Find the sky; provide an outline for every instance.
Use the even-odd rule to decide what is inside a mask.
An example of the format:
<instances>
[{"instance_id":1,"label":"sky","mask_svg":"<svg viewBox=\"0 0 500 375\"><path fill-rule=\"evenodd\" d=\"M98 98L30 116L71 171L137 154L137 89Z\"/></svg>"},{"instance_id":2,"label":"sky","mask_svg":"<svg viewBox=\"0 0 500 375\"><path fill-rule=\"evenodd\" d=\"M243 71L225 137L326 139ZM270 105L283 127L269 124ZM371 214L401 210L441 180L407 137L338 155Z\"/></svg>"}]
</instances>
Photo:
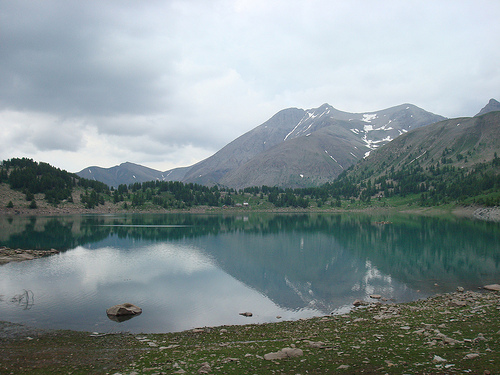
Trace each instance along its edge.
<instances>
[{"instance_id":1,"label":"sky","mask_svg":"<svg viewBox=\"0 0 500 375\"><path fill-rule=\"evenodd\" d=\"M57 0L0 0L0 160L25 156L73 172L92 166L110 167L128 161L163 171L176 167L191 165L208 157L236 138L264 122L282 109L293 107L308 109L327 103L342 111L363 113L408 103L449 118L475 115L491 98L500 99L500 0L186 0L109 0L105 1Z\"/></svg>"}]
</instances>

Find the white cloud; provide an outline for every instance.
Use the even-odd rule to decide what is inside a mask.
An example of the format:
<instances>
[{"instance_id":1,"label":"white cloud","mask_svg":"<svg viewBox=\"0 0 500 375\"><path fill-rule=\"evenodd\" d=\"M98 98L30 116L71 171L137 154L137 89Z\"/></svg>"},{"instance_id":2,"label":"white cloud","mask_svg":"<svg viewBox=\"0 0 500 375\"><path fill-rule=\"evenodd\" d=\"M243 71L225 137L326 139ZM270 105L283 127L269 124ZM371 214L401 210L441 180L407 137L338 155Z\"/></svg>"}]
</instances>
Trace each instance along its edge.
<instances>
[{"instance_id":1,"label":"white cloud","mask_svg":"<svg viewBox=\"0 0 500 375\"><path fill-rule=\"evenodd\" d=\"M53 150L76 151L82 146L83 128L81 121L68 119L62 119L49 114L39 113L11 111L8 110L0 112L0 125L2 129L0 136L0 141L3 146L4 152L7 150L19 149L25 152L35 149L43 151Z\"/></svg>"}]
</instances>

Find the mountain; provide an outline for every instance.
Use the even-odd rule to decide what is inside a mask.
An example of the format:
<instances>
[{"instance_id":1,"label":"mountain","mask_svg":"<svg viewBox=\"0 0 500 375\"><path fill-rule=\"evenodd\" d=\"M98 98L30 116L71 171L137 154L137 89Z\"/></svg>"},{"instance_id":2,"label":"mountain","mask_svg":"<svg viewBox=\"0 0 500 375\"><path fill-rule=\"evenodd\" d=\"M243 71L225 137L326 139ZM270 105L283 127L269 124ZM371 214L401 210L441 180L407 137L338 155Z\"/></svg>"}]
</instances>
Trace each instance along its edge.
<instances>
[{"instance_id":1,"label":"mountain","mask_svg":"<svg viewBox=\"0 0 500 375\"><path fill-rule=\"evenodd\" d=\"M411 104L405 104L379 111L363 113L351 113L340 111L325 103L318 108L306 110L291 108L280 111L269 120L230 143L212 156L192 166L183 181L204 184L217 184L237 188L262 185L288 187L300 187L317 186L336 177L345 169L359 160L373 150L412 129L442 120L444 117L427 112Z\"/></svg>"},{"instance_id":2,"label":"mountain","mask_svg":"<svg viewBox=\"0 0 500 375\"><path fill-rule=\"evenodd\" d=\"M130 163L126 163L111 168L89 167L77 173L79 176L104 182L111 186L156 180L177 180L187 183L197 183L203 185L220 185L239 189L251 186L307 187L320 185L335 178L346 169L376 149L410 130L443 120L444 117L433 114L411 104L404 104L375 112L351 113L338 110L328 104L324 104L320 107L306 110L295 108L285 109L277 113L265 122L234 140L210 157L191 166L162 172Z\"/></svg>"},{"instance_id":3,"label":"mountain","mask_svg":"<svg viewBox=\"0 0 500 375\"><path fill-rule=\"evenodd\" d=\"M489 112L498 111L500 111L500 102L499 102L494 99L490 99L490 100L487 105L483 108L481 110L476 116L479 116L485 114Z\"/></svg>"},{"instance_id":4,"label":"mountain","mask_svg":"<svg viewBox=\"0 0 500 375\"><path fill-rule=\"evenodd\" d=\"M470 118L458 118L446 120L424 127L416 129L401 136L378 150L354 167L350 176L363 175L375 179L391 170L397 171L416 163L424 169L439 164L464 169L470 169L479 163L488 162L492 160L500 149L500 111Z\"/></svg>"},{"instance_id":5,"label":"mountain","mask_svg":"<svg viewBox=\"0 0 500 375\"><path fill-rule=\"evenodd\" d=\"M229 172L241 166L259 154L267 151L276 145L282 142L291 129L292 124L297 124L304 116L305 111L295 108L291 108L280 111L267 121L259 126L239 137L224 147L212 156L192 166L190 170L186 175L184 179L185 182L194 182L205 185L219 183L220 179Z\"/></svg>"},{"instance_id":6,"label":"mountain","mask_svg":"<svg viewBox=\"0 0 500 375\"><path fill-rule=\"evenodd\" d=\"M242 188L250 186L270 186L293 187L317 186L334 179L346 168L361 159L369 150L365 143L341 125L348 125L341 121L335 121L332 125L321 129L302 137L292 138L265 152L259 154L243 165L228 173L219 181L221 185Z\"/></svg>"},{"instance_id":7,"label":"mountain","mask_svg":"<svg viewBox=\"0 0 500 375\"><path fill-rule=\"evenodd\" d=\"M418 197L418 204L422 206L431 206L453 202L491 206L500 205L500 158L498 154L500 147L500 110L469 118L459 118L446 120L410 131L372 153L369 157L359 162L339 178L327 186L331 194L358 197L362 201L368 202L373 198L381 198L395 196L405 197L409 196Z\"/></svg>"},{"instance_id":8,"label":"mountain","mask_svg":"<svg viewBox=\"0 0 500 375\"><path fill-rule=\"evenodd\" d=\"M186 168L178 168L165 172L160 171L129 162L126 162L110 168L105 168L94 166L86 168L77 173L78 176L91 180L101 181L109 186L117 187L121 184L125 184L128 185L137 182L144 182L156 180L169 181L178 180L182 180L185 174Z\"/></svg>"}]
</instances>

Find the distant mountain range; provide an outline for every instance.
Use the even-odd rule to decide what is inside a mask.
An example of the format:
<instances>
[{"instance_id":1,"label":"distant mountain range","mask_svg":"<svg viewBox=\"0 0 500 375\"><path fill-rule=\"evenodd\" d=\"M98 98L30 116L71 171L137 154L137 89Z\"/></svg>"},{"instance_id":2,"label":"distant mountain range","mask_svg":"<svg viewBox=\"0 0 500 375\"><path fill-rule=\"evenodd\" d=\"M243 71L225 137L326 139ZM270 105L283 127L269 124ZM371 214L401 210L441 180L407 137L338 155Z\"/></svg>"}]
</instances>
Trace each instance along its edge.
<instances>
[{"instance_id":1,"label":"distant mountain range","mask_svg":"<svg viewBox=\"0 0 500 375\"><path fill-rule=\"evenodd\" d=\"M87 167L76 174L80 177L102 182L110 186L117 187L122 184L128 185L138 182L143 182L159 180L162 181L181 181L189 167L183 168L179 168L163 172L137 164L126 162L117 166L106 168L95 166Z\"/></svg>"},{"instance_id":2,"label":"distant mountain range","mask_svg":"<svg viewBox=\"0 0 500 375\"><path fill-rule=\"evenodd\" d=\"M155 180L191 182L206 185L218 185L236 188L255 186L305 187L316 186L335 179L342 172L377 149L404 134L416 129L445 120L445 117L428 112L411 104L404 104L379 111L359 113L351 113L340 111L327 104L307 110L293 108L282 110L265 122L231 142L209 158L188 167L174 169L163 172L131 163L125 163L111 168L89 167L77 173L81 177L98 180L116 188L120 184L128 184ZM476 116L500 109L500 103L492 99Z\"/></svg>"}]
</instances>

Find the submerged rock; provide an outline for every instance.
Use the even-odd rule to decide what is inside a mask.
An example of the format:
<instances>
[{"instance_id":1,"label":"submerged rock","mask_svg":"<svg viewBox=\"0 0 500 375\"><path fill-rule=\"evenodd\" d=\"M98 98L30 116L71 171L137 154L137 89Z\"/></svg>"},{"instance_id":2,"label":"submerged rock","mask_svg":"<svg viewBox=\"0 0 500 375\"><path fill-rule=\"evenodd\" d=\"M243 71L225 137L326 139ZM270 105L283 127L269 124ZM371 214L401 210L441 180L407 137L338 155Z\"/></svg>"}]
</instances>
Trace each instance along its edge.
<instances>
[{"instance_id":1,"label":"submerged rock","mask_svg":"<svg viewBox=\"0 0 500 375\"><path fill-rule=\"evenodd\" d=\"M483 287L484 289L492 291L500 291L500 285L498 284L489 284L491 285L487 285Z\"/></svg>"}]
</instances>

